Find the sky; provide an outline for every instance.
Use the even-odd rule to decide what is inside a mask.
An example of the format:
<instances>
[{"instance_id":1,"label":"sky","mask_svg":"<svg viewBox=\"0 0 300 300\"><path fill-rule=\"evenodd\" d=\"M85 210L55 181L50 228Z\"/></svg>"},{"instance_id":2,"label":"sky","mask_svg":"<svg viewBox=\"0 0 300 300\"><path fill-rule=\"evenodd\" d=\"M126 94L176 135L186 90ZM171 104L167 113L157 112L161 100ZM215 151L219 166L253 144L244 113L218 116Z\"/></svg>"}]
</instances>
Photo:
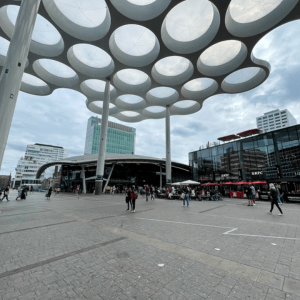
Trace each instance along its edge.
<instances>
[{"instance_id":1,"label":"sky","mask_svg":"<svg viewBox=\"0 0 300 300\"><path fill-rule=\"evenodd\" d=\"M300 45L300 21L294 21L272 31L259 42L254 49L255 56L268 61L272 67L270 76L262 85L248 92L234 95L223 94L208 98L199 112L186 116L171 116L171 134L172 160L183 163L188 164L188 153L197 150L208 142L216 142L219 137L240 132L249 129L256 128L256 118L266 112L276 109L288 109L300 124L300 57L299 53ZM57 89L52 95L44 97L35 96L20 92L9 136L0 174L5 175L14 174L18 161L25 153L27 144L41 143L61 146L69 151L69 156L83 155L84 150L87 121L89 117L95 115L86 108L84 95L68 89ZM110 116L110 121L137 128L136 145L136 154L161 158L165 157L165 136L164 132L165 120L146 120L139 123L124 123Z\"/></svg>"}]
</instances>

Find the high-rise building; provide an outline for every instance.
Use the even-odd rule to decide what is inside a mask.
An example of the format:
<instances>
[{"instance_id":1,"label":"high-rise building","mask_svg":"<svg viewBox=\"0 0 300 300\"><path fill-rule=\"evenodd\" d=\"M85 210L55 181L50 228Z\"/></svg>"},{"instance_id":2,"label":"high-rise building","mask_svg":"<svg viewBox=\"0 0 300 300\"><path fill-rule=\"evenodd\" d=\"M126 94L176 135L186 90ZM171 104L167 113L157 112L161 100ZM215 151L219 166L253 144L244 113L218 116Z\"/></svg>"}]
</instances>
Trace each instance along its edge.
<instances>
[{"instance_id":1,"label":"high-rise building","mask_svg":"<svg viewBox=\"0 0 300 300\"><path fill-rule=\"evenodd\" d=\"M106 152L106 153L125 154L135 154L135 147L136 129L131 127L126 126L116 123L108 121ZM84 154L98 154L99 148L100 139L101 125L102 119L95 117L90 117L88 121L86 135Z\"/></svg>"},{"instance_id":2,"label":"high-rise building","mask_svg":"<svg viewBox=\"0 0 300 300\"><path fill-rule=\"evenodd\" d=\"M42 182L47 175L52 177L53 169L47 169L47 174L43 173L40 179L36 179L36 174L39 168L43 165L50 162L57 160L61 160L68 157L68 151L62 147L42 144L37 143L33 145L27 145L24 157L21 157L15 170L16 170L13 186L17 187L21 185L32 185L35 187L40 187Z\"/></svg>"},{"instance_id":3,"label":"high-rise building","mask_svg":"<svg viewBox=\"0 0 300 300\"><path fill-rule=\"evenodd\" d=\"M297 125L297 122L293 115L290 113L288 109L281 110L277 109L269 112L264 113L264 115L256 118L257 128L261 130L263 132L267 132L286 127Z\"/></svg>"}]
</instances>

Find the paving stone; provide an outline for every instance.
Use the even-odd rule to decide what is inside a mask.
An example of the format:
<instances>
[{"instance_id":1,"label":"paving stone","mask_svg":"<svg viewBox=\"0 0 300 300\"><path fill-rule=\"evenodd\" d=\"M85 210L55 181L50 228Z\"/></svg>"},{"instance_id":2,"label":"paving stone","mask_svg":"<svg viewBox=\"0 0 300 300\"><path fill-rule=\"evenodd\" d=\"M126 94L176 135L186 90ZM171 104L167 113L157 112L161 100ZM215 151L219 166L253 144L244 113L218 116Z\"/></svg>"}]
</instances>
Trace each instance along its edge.
<instances>
[{"instance_id":1,"label":"paving stone","mask_svg":"<svg viewBox=\"0 0 300 300\"><path fill-rule=\"evenodd\" d=\"M244 205L243 200L233 199L225 199L221 207L211 202L192 203L189 211L182 210L180 201L157 200L153 202L147 202L143 199L137 200L137 214L126 214L123 196L103 196L83 195L78 199L71 194L63 194L46 202L40 193L29 196L26 202L11 202L1 210L0 223L0 241L3 263L0 268L0 299L39 299L43 300L82 299L106 300L157 299L200 300L204 299L259 300L299 300L300 264L300 206L292 204L285 207L286 215L284 226L264 213L269 204L262 202L250 214ZM246 236L251 235L297 237L299 241L275 240L276 246L270 244L274 241L267 238ZM223 234L231 228L238 228L235 233L247 234L243 236Z\"/></svg>"}]
</instances>

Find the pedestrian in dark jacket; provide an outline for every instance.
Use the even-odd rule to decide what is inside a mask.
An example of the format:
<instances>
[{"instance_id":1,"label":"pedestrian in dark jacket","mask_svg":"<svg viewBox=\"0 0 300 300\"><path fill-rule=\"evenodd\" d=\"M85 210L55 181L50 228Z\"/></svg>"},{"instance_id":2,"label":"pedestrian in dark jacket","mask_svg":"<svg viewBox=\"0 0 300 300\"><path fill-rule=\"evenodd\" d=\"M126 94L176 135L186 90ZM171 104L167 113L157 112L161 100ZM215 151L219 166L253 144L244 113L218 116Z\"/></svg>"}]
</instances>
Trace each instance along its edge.
<instances>
[{"instance_id":1,"label":"pedestrian in dark jacket","mask_svg":"<svg viewBox=\"0 0 300 300\"><path fill-rule=\"evenodd\" d=\"M127 211L129 211L129 205L133 205L131 203L131 190L132 189L128 188L126 193L125 200L127 204Z\"/></svg>"},{"instance_id":2,"label":"pedestrian in dark jacket","mask_svg":"<svg viewBox=\"0 0 300 300\"><path fill-rule=\"evenodd\" d=\"M20 199L22 200L26 200L26 189L22 189Z\"/></svg>"},{"instance_id":3,"label":"pedestrian in dark jacket","mask_svg":"<svg viewBox=\"0 0 300 300\"><path fill-rule=\"evenodd\" d=\"M269 186L270 188L271 205L271 209L269 213L272 214L273 208L274 208L274 204L275 204L280 212L278 215L281 216L283 215L283 213L279 205L278 204L278 197L277 192L274 186L275 185L271 183Z\"/></svg>"},{"instance_id":4,"label":"pedestrian in dark jacket","mask_svg":"<svg viewBox=\"0 0 300 300\"><path fill-rule=\"evenodd\" d=\"M47 200L50 200L51 195L52 191L52 187L50 187L47 194Z\"/></svg>"},{"instance_id":5,"label":"pedestrian in dark jacket","mask_svg":"<svg viewBox=\"0 0 300 300\"><path fill-rule=\"evenodd\" d=\"M9 186L7 186L4 190L4 195L2 199L0 201L4 201L3 200L5 197L7 201L11 201L8 199L9 190Z\"/></svg>"}]
</instances>

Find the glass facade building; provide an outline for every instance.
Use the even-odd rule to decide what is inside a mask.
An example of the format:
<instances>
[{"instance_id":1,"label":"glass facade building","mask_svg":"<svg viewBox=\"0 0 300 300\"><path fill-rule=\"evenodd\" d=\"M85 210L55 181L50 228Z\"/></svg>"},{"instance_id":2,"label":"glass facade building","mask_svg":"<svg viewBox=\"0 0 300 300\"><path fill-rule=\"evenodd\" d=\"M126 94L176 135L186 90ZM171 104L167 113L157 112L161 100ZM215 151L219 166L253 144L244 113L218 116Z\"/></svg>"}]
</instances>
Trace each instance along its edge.
<instances>
[{"instance_id":1,"label":"glass facade building","mask_svg":"<svg viewBox=\"0 0 300 300\"><path fill-rule=\"evenodd\" d=\"M189 163L193 173L193 179L196 181L215 181L219 182L232 181L246 181L265 180L269 182L300 182L300 124L286 128L266 133L227 143L213 147L196 151L189 153Z\"/></svg>"},{"instance_id":2,"label":"glass facade building","mask_svg":"<svg viewBox=\"0 0 300 300\"><path fill-rule=\"evenodd\" d=\"M125 154L135 154L135 147L136 129L131 127L126 126L116 123L108 121L108 125L107 134L106 153ZM101 126L101 119L96 117L90 117L88 121L86 135L84 154L98 154L99 149Z\"/></svg>"}]
</instances>

